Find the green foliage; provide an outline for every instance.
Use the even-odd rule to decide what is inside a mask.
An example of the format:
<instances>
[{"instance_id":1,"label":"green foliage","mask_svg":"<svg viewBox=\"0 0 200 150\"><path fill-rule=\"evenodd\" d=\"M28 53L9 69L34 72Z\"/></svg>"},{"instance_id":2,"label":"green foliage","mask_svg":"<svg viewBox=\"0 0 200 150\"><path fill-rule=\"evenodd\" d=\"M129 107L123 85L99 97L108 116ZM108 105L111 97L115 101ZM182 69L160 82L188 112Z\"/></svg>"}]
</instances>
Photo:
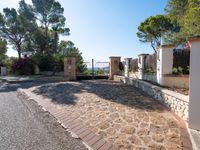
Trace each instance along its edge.
<instances>
[{"instance_id":1,"label":"green foliage","mask_svg":"<svg viewBox=\"0 0 200 150\"><path fill-rule=\"evenodd\" d=\"M154 69L151 67L147 68L145 68L144 72L147 74L155 74L156 73Z\"/></svg>"},{"instance_id":2,"label":"green foliage","mask_svg":"<svg viewBox=\"0 0 200 150\"><path fill-rule=\"evenodd\" d=\"M178 69L179 74L183 74L183 68L179 66Z\"/></svg>"},{"instance_id":3,"label":"green foliage","mask_svg":"<svg viewBox=\"0 0 200 150\"><path fill-rule=\"evenodd\" d=\"M7 39L9 43L13 45L13 48L17 50L20 59L22 53L35 53L39 52L44 53L57 53L58 49L59 34L69 35L69 29L65 27L65 18L63 15L64 10L60 4L60 3L54 0L32 0L32 5L26 4L24 0L19 1L19 7L17 11L13 8L4 8L3 13L0 13L0 34L3 38Z\"/></svg>"},{"instance_id":4,"label":"green foliage","mask_svg":"<svg viewBox=\"0 0 200 150\"><path fill-rule=\"evenodd\" d=\"M16 57L7 57L4 61L4 66L8 69L6 70L10 73L13 73L12 66L14 63L15 61L16 63L17 59Z\"/></svg>"},{"instance_id":5,"label":"green foliage","mask_svg":"<svg viewBox=\"0 0 200 150\"><path fill-rule=\"evenodd\" d=\"M6 58L7 47L7 43L6 40L4 40L0 38L0 67L1 65L4 66L4 62Z\"/></svg>"},{"instance_id":6,"label":"green foliage","mask_svg":"<svg viewBox=\"0 0 200 150\"><path fill-rule=\"evenodd\" d=\"M42 71L53 71L53 59L52 55L46 54L42 54L38 53L34 55L33 54L32 58L35 64L37 64L41 72Z\"/></svg>"},{"instance_id":7,"label":"green foliage","mask_svg":"<svg viewBox=\"0 0 200 150\"><path fill-rule=\"evenodd\" d=\"M97 69L95 73L98 75L104 75L105 73L109 73L107 71L100 69L98 69L98 71Z\"/></svg>"},{"instance_id":8,"label":"green foliage","mask_svg":"<svg viewBox=\"0 0 200 150\"><path fill-rule=\"evenodd\" d=\"M180 27L180 31L176 34L173 40L173 41L176 45L177 42L179 44L184 42L188 40L189 37L194 36L199 36L200 34L200 24L199 26L200 18L200 1L198 0L169 0L167 5L166 10L167 15L173 22L177 22Z\"/></svg>"},{"instance_id":9,"label":"green foliage","mask_svg":"<svg viewBox=\"0 0 200 150\"><path fill-rule=\"evenodd\" d=\"M172 70L173 75L174 74L178 74L178 69L174 67Z\"/></svg>"},{"instance_id":10,"label":"green foliage","mask_svg":"<svg viewBox=\"0 0 200 150\"><path fill-rule=\"evenodd\" d=\"M59 34L68 35L69 35L69 28L65 28L65 20L66 20L63 14L64 13L64 9L58 1L52 0L32 0L33 5L33 9L35 13L35 15L38 21L42 24L42 28L44 28L45 35L44 33L45 39L45 51L49 51L49 49L52 49L53 52L56 53L58 49ZM51 33L50 35L49 29L51 26ZM49 37L51 38L51 42L53 43L50 43Z\"/></svg>"},{"instance_id":11,"label":"green foliage","mask_svg":"<svg viewBox=\"0 0 200 150\"><path fill-rule=\"evenodd\" d=\"M184 23L184 16L186 12L188 4L188 0L168 0L167 6L166 6L165 10L167 14L167 16L174 22L176 22L180 25L178 26L182 26Z\"/></svg>"},{"instance_id":12,"label":"green foliage","mask_svg":"<svg viewBox=\"0 0 200 150\"><path fill-rule=\"evenodd\" d=\"M64 67L64 63L63 58L60 54L54 54L52 55L53 63L53 71L55 75L55 72L63 71Z\"/></svg>"},{"instance_id":13,"label":"green foliage","mask_svg":"<svg viewBox=\"0 0 200 150\"><path fill-rule=\"evenodd\" d=\"M32 29L33 22L29 22L25 16L19 13L13 8L4 8L3 10L3 14L0 13L0 33L3 38L7 39L9 43L13 45L14 49L17 50L19 58L21 58L22 48L21 46L24 40L25 35L31 32L33 28ZM21 8L21 6L20 5L19 12Z\"/></svg>"},{"instance_id":14,"label":"green foliage","mask_svg":"<svg viewBox=\"0 0 200 150\"><path fill-rule=\"evenodd\" d=\"M144 43L151 43L151 45L155 52L156 52L157 48L158 47L162 44L162 40L163 38L167 39L168 35L178 31L179 28L178 27L176 24L172 23L170 19L163 15L158 15L154 16L151 16L148 18L138 26L138 30L137 35L140 41ZM169 41L165 41L169 43L171 42Z\"/></svg>"},{"instance_id":15,"label":"green foliage","mask_svg":"<svg viewBox=\"0 0 200 150\"><path fill-rule=\"evenodd\" d=\"M34 64L33 60L27 57L23 58L20 58L16 60L14 60L11 69L12 67L12 72L17 75L30 75L34 74Z\"/></svg>"},{"instance_id":16,"label":"green foliage","mask_svg":"<svg viewBox=\"0 0 200 150\"><path fill-rule=\"evenodd\" d=\"M92 71L90 70L84 70L86 71L82 72L82 74L87 75L91 75L92 73Z\"/></svg>"},{"instance_id":17,"label":"green foliage","mask_svg":"<svg viewBox=\"0 0 200 150\"><path fill-rule=\"evenodd\" d=\"M190 36L200 36L200 1L198 0L189 0L189 3L188 8L185 15L184 20L185 22L184 27L187 35Z\"/></svg>"},{"instance_id":18,"label":"green foliage","mask_svg":"<svg viewBox=\"0 0 200 150\"><path fill-rule=\"evenodd\" d=\"M184 70L181 66L177 67L179 68L173 67L172 73L176 75L183 75L184 74Z\"/></svg>"},{"instance_id":19,"label":"green foliage","mask_svg":"<svg viewBox=\"0 0 200 150\"><path fill-rule=\"evenodd\" d=\"M29 69L33 70L36 63L42 71L53 71L54 73L58 71L63 71L64 66L63 63L65 56L71 56L76 57L77 67L77 72L84 72L86 69L86 65L84 65L82 55L78 48L74 47L73 43L68 41L66 42L62 41L59 45L59 35L69 35L70 29L65 27L65 18L63 14L64 13L64 9L58 1L52 0L32 0L32 4L26 4L24 0L20 0L19 7L16 11L14 8L4 8L2 13L0 13L0 35L10 43L17 50L18 54L19 60L10 59L6 59L6 64L13 72L17 72L19 74L24 74L23 69L21 73L19 68L24 65L25 69L28 69L28 67L22 63L26 63L30 67ZM0 38L0 61L2 61L6 50L6 46ZM21 54L27 54L31 57L28 59L21 58Z\"/></svg>"}]
</instances>

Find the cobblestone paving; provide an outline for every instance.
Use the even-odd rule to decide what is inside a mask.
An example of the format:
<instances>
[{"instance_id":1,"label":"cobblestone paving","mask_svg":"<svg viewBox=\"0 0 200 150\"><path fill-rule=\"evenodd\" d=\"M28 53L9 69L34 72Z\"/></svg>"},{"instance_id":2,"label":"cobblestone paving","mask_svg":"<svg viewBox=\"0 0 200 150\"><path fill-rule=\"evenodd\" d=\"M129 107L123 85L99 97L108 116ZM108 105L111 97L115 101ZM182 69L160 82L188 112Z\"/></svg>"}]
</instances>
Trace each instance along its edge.
<instances>
[{"instance_id":1,"label":"cobblestone paving","mask_svg":"<svg viewBox=\"0 0 200 150\"><path fill-rule=\"evenodd\" d=\"M42 97L40 102L45 102L45 105L53 105L68 116L72 118L79 118L79 120L97 134L101 136L106 140L114 144L114 146L124 150L126 149L151 150L163 150L167 149L171 150L182 149L181 145L179 125L173 115L157 102L132 86L124 85L123 84L109 81L104 81L100 80L100 81L67 82L56 83L52 83L30 88L29 91Z\"/></svg>"}]
</instances>

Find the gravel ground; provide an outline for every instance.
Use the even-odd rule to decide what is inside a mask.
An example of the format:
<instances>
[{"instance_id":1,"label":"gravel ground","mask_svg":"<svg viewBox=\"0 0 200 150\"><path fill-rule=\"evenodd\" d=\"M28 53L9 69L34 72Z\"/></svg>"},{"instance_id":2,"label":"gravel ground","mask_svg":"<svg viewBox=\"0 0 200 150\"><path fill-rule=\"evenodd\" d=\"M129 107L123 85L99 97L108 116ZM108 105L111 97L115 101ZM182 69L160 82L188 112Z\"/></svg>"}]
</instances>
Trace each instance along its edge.
<instances>
[{"instance_id":1,"label":"gravel ground","mask_svg":"<svg viewBox=\"0 0 200 150\"><path fill-rule=\"evenodd\" d=\"M22 101L17 97L15 92L18 87L23 87L23 85L16 84L10 85L0 82L0 150L82 150L86 149L86 148L79 139L73 138L69 132L68 132L59 124L56 121L51 115L46 112L42 111L42 109L37 106L34 102L30 102L25 105L23 99ZM30 88L31 84L25 84Z\"/></svg>"}]
</instances>

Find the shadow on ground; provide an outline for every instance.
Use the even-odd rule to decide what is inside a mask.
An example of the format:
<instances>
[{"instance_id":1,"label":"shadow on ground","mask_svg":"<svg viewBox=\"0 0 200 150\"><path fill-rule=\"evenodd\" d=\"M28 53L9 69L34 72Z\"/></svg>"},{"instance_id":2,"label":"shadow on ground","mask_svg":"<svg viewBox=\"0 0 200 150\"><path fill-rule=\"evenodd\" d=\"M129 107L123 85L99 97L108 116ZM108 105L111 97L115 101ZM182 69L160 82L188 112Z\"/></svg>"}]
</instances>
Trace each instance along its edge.
<instances>
[{"instance_id":1,"label":"shadow on ground","mask_svg":"<svg viewBox=\"0 0 200 150\"><path fill-rule=\"evenodd\" d=\"M41 95L51 99L54 103L63 104L68 104L75 105L77 100L81 100L79 96L79 99L76 95L85 92L89 93L87 98L90 98L89 94L94 94L98 97L109 101L126 105L129 107L154 111L163 111L166 109L159 104L159 103L148 96L143 92L136 88L132 86L110 81L104 80L95 80L91 81L70 82L66 82L41 85L34 90L32 91L36 94Z\"/></svg>"}]
</instances>

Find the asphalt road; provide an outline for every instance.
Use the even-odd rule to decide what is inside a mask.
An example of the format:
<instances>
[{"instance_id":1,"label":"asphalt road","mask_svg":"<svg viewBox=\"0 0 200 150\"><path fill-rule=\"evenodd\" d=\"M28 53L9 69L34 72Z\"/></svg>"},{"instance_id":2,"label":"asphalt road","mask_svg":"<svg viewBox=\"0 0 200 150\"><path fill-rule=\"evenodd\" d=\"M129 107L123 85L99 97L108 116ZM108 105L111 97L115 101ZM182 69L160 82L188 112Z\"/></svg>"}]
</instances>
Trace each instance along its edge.
<instances>
[{"instance_id":1,"label":"asphalt road","mask_svg":"<svg viewBox=\"0 0 200 150\"><path fill-rule=\"evenodd\" d=\"M29 107L23 104L23 101L18 98L16 94L16 90L19 85L10 85L10 89L6 84L0 82L0 150L79 150L86 149L79 139L72 138L70 133L60 126L53 117L46 112L41 111L40 109L33 104L30 104ZM32 109L32 111L29 110Z\"/></svg>"}]
</instances>

